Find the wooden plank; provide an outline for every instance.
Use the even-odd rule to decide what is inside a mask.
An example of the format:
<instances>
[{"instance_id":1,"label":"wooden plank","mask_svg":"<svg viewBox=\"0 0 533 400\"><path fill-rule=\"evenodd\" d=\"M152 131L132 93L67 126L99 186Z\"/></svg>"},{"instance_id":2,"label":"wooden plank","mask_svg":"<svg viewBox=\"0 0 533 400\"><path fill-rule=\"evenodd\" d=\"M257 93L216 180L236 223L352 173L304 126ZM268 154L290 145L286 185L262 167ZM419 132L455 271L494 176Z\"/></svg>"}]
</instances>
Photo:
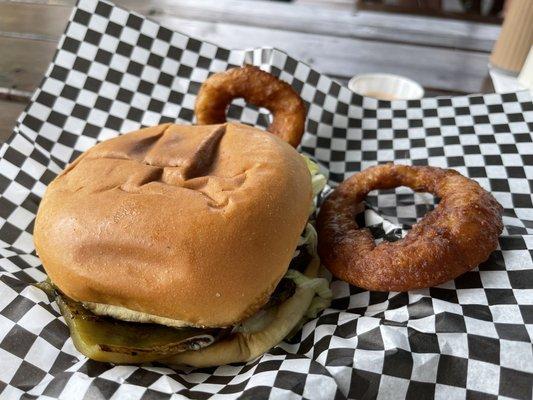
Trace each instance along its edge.
<instances>
[{"instance_id":1,"label":"wooden plank","mask_svg":"<svg viewBox=\"0 0 533 400\"><path fill-rule=\"evenodd\" d=\"M153 4L144 0L117 0L118 4L132 7L137 11L156 17L168 15L188 19L215 22L220 22L301 32L371 40L397 42L483 51L490 51L500 29L493 25L472 23L414 16L377 13L348 12L341 10L318 7L314 5L281 3L260 1L253 2L238 0L159 0Z\"/></svg>"},{"instance_id":2,"label":"wooden plank","mask_svg":"<svg viewBox=\"0 0 533 400\"><path fill-rule=\"evenodd\" d=\"M395 41L421 45L486 52L491 52L493 46L499 35L501 27L497 25L454 20L439 18L365 11L359 11L357 15L357 21L360 26L368 30L367 35L368 39Z\"/></svg>"},{"instance_id":3,"label":"wooden plank","mask_svg":"<svg viewBox=\"0 0 533 400\"><path fill-rule=\"evenodd\" d=\"M31 37L46 40L57 40L65 29L68 18L71 12L71 7L67 7L63 5L56 5L36 4L22 3L0 2L0 34L13 37Z\"/></svg>"},{"instance_id":4,"label":"wooden plank","mask_svg":"<svg viewBox=\"0 0 533 400\"><path fill-rule=\"evenodd\" d=\"M442 9L438 9L426 6L419 6L395 4L388 4L358 1L357 6L359 10L368 10L398 14L420 15L426 17L435 17L466 21L471 22L479 22L495 24L501 24L503 19L499 16L489 15L480 15L474 12L466 12L459 5L459 9L449 8L444 4L442 5ZM482 0L478 0L480 3Z\"/></svg>"},{"instance_id":5,"label":"wooden plank","mask_svg":"<svg viewBox=\"0 0 533 400\"><path fill-rule=\"evenodd\" d=\"M176 28L188 35L231 48L250 48L260 46L270 46L282 49L292 56L315 67L319 71L328 75L343 77L350 77L357 74L371 72L381 72L394 73L407 76L428 87L461 92L478 92L487 73L488 58L487 54L466 51L425 47L403 44L394 44L383 42L373 42L354 39L293 32L289 34L274 29L258 28L226 24L195 21L172 17L156 18L165 25Z\"/></svg>"},{"instance_id":6,"label":"wooden plank","mask_svg":"<svg viewBox=\"0 0 533 400\"><path fill-rule=\"evenodd\" d=\"M351 11L356 9L356 0L293 0L294 4L298 4L298 5L302 4L311 5L324 8L332 8L344 10Z\"/></svg>"},{"instance_id":7,"label":"wooden plank","mask_svg":"<svg viewBox=\"0 0 533 400\"><path fill-rule=\"evenodd\" d=\"M25 91L33 91L43 78L44 73L52 58L56 48L57 44L52 42L39 41L35 40L6 37L0 37L0 49L2 49L2 57L0 57L0 87Z\"/></svg>"},{"instance_id":8,"label":"wooden plank","mask_svg":"<svg viewBox=\"0 0 533 400\"><path fill-rule=\"evenodd\" d=\"M314 66L324 73L343 78L347 78L358 73L377 71L396 73L416 79L424 86L453 91L475 92L480 90L482 81L486 75L488 59L487 54L443 48L431 48L408 44L383 42L293 31L285 32L278 29L260 28L230 23L221 23L206 21L194 21L184 18L156 14L152 16L157 21L194 37L213 42L229 48L241 48L261 46L273 46L283 49L293 56ZM25 90L32 90L40 80L43 72L52 56L54 44L47 43L0 35L4 57L0 61L0 86ZM17 8L16 15L29 13L28 22L34 22L34 13L41 15L40 34L58 36L65 25L68 12L68 7L15 3L0 3L4 6ZM16 29L16 18L2 17L11 22L7 25L8 29ZM56 11L48 13L39 8L32 12L28 7L52 7ZM21 33L27 32L27 28L21 27Z\"/></svg>"},{"instance_id":9,"label":"wooden plank","mask_svg":"<svg viewBox=\"0 0 533 400\"><path fill-rule=\"evenodd\" d=\"M350 12L344 9L321 7L311 4L291 4L265 1L231 0L220 1L214 0L116 0L117 4L157 19L167 16L210 22L217 22L307 33L320 34L378 41L383 41L489 52L498 36L500 28L495 25L416 16L369 12ZM20 24L9 24L14 31L26 33L50 28L52 37L57 37L61 32L57 27L62 28L62 24L48 24L44 28L31 22L35 17L34 6L38 6L37 10L46 12L45 0L30 0L19 3L12 1L0 0L0 21L11 13L17 13ZM48 0L50 7L59 12L60 5L71 7L73 0Z\"/></svg>"},{"instance_id":10,"label":"wooden plank","mask_svg":"<svg viewBox=\"0 0 533 400\"><path fill-rule=\"evenodd\" d=\"M314 66L323 73L346 78L363 72L385 72L401 74L413 78L425 86L446 90L466 92L476 92L480 90L483 79L487 72L488 55L464 51L379 42L372 42L360 40L295 32L288 33L273 29L255 28L230 24L195 21L166 16L155 18L166 25L179 30L186 34L230 48L248 48L260 46L272 46L285 50L294 57ZM0 58L0 86L25 90L32 90L41 79L43 73L53 54L55 45L52 43L34 40L0 37L0 46L3 50L4 57Z\"/></svg>"},{"instance_id":11,"label":"wooden plank","mask_svg":"<svg viewBox=\"0 0 533 400\"><path fill-rule=\"evenodd\" d=\"M17 119L20 114L27 105L24 103L17 102L5 100L0 99L0 145L8 138L11 133Z\"/></svg>"}]
</instances>

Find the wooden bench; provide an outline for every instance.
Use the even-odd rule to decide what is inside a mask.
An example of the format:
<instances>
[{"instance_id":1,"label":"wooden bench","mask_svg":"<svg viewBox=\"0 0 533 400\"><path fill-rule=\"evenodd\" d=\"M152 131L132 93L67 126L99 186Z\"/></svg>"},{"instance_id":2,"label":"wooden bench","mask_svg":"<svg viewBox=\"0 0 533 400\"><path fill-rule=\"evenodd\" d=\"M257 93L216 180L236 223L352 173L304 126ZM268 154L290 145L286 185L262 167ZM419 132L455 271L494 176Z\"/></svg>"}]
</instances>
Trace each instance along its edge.
<instances>
[{"instance_id":1,"label":"wooden bench","mask_svg":"<svg viewBox=\"0 0 533 400\"><path fill-rule=\"evenodd\" d=\"M457 94L486 91L488 56L501 28L495 25L435 18L364 11L357 12L351 2L344 0L321 1L303 0L292 3L246 0L117 0L117 4L136 11L164 25L192 36L230 48L247 48L261 46L277 47L343 83L356 74L368 72L388 72L407 76L420 82L426 89L427 95ZM0 140L6 140L18 115L41 80L44 72L52 58L59 38L64 29L74 4L74 0L0 0Z\"/></svg>"}]
</instances>

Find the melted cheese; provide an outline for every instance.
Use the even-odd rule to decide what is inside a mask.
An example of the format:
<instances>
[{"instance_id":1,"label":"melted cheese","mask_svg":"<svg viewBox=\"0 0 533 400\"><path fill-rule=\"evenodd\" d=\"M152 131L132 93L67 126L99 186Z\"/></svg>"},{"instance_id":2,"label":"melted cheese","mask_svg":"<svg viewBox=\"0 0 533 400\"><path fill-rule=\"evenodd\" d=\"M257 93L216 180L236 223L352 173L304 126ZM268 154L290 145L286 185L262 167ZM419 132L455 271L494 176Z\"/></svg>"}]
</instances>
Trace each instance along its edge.
<instances>
[{"instance_id":1,"label":"melted cheese","mask_svg":"<svg viewBox=\"0 0 533 400\"><path fill-rule=\"evenodd\" d=\"M104 316L108 316L119 320L144 323L151 323L174 327L201 327L184 321L167 318L136 311L124 307L90 302L83 302L82 305L95 314Z\"/></svg>"}]
</instances>

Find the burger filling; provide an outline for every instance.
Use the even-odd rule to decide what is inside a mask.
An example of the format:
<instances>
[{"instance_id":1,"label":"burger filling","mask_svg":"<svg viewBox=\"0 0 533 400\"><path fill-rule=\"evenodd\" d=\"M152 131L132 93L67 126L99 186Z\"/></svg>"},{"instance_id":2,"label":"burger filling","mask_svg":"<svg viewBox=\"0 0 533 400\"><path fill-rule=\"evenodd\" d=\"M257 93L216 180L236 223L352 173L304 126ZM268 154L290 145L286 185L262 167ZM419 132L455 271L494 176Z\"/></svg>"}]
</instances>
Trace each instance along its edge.
<instances>
[{"instance_id":1,"label":"burger filling","mask_svg":"<svg viewBox=\"0 0 533 400\"><path fill-rule=\"evenodd\" d=\"M310 278L302 274L316 254L317 235L312 223L308 223L302 234L286 275L281 279L265 306L253 316L233 327L225 328L200 328L187 326L187 322L137 312L121 307L92 303L77 302L66 296L48 280L37 285L56 301L69 327L74 343L79 350L86 354L97 351L138 356L146 355L146 361L158 359L185 351L201 349L235 332L255 333L260 331L272 321L278 306L294 295L297 287L314 289L315 295L305 315L306 319L314 318L322 310L328 307L332 297L328 281L323 278ZM325 185L325 177L319 173L317 165L305 157L312 177L314 199ZM310 219L314 218L316 207L315 200L310 211ZM304 320L294 328L299 329Z\"/></svg>"}]
</instances>

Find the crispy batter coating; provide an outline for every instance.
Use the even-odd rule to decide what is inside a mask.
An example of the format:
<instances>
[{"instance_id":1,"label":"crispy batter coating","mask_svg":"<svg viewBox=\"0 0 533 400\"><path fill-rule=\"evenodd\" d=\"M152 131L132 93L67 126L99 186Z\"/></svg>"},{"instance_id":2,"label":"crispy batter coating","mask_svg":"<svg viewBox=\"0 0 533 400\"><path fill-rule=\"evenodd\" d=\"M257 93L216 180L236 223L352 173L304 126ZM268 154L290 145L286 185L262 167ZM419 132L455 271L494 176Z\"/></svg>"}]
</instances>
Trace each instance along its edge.
<instances>
[{"instance_id":1,"label":"crispy batter coating","mask_svg":"<svg viewBox=\"0 0 533 400\"><path fill-rule=\"evenodd\" d=\"M267 108L273 115L273 123L266 129L295 147L299 146L305 127L306 109L302 100L289 84L280 80L274 76L253 66L248 65L240 68L234 68L224 72L213 74L202 84L196 101L195 110L198 124L218 124L226 121L226 109L234 98L243 98L248 102L256 106Z\"/></svg>"},{"instance_id":2,"label":"crispy batter coating","mask_svg":"<svg viewBox=\"0 0 533 400\"><path fill-rule=\"evenodd\" d=\"M437 168L387 164L369 168L351 177L338 186L321 207L317 223L319 238L318 249L322 262L335 276L361 288L378 291L402 291L433 286L455 278L485 261L498 244L498 238L503 228L502 216L503 208L490 193L486 191L476 182L455 171ZM440 203L414 226L404 238L396 242L382 242L376 246L372 235L368 229L360 229L355 222L356 209L370 191L376 189L391 189L400 186L407 186L418 192L429 192L441 198Z\"/></svg>"}]
</instances>

